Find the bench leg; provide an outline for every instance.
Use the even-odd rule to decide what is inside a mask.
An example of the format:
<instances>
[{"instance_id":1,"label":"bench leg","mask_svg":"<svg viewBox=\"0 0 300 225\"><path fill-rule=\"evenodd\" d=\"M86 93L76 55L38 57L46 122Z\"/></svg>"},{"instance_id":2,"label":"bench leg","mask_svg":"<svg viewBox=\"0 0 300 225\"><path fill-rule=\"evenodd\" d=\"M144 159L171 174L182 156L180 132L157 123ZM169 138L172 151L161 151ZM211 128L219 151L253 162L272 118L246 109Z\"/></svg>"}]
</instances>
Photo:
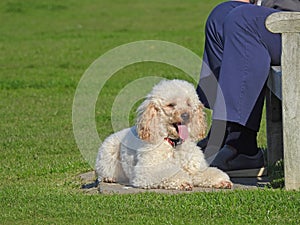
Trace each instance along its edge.
<instances>
[{"instance_id":1,"label":"bench leg","mask_svg":"<svg viewBox=\"0 0 300 225\"><path fill-rule=\"evenodd\" d=\"M267 141L268 151L267 156L268 166L274 165L278 160L283 159L283 141L282 118L282 110L281 101L268 89L267 88L266 95L266 113L267 135Z\"/></svg>"},{"instance_id":2,"label":"bench leg","mask_svg":"<svg viewBox=\"0 0 300 225\"><path fill-rule=\"evenodd\" d=\"M282 33L282 59L281 63L282 67L282 91L283 129L284 151L284 163L285 185L286 190L293 190L295 189L300 190L300 135L299 131L300 127L300 82L299 78L300 70L300 66L299 62L300 54L299 48L300 44L300 30L297 22L300 18L300 12L294 22L298 27L297 33Z\"/></svg>"}]
</instances>

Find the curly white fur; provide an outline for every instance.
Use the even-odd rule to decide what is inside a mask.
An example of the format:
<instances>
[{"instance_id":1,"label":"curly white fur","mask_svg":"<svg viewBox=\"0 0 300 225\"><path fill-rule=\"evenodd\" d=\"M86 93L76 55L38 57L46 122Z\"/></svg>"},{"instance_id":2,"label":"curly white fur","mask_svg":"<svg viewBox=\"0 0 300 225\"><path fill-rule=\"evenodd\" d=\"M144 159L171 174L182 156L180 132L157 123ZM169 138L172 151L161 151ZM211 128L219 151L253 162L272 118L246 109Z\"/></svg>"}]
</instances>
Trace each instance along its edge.
<instances>
[{"instance_id":1,"label":"curly white fur","mask_svg":"<svg viewBox=\"0 0 300 225\"><path fill-rule=\"evenodd\" d=\"M134 187L145 188L157 188L172 189L191 190L193 186L224 188L231 188L232 184L227 174L216 168L209 167L201 150L197 147L195 142L204 136L206 128L206 124L205 115L203 111L203 106L200 102L192 84L181 80L164 80L157 84L139 107L137 111L137 121L136 126L122 130L109 136L103 143L99 150L96 162L96 173L99 179L105 182L111 182L128 183ZM188 138L182 140L178 127L183 124L186 129L188 134ZM182 143L172 146L172 140L177 140Z\"/></svg>"}]
</instances>

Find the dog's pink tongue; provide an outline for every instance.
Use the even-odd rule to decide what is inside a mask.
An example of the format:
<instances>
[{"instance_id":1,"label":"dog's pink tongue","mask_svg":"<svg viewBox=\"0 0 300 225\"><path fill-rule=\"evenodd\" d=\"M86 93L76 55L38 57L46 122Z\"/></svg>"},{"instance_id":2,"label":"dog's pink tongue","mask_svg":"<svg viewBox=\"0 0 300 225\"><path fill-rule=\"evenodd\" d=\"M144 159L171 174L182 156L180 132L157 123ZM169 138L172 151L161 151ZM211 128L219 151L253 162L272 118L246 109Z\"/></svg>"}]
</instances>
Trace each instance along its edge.
<instances>
[{"instance_id":1,"label":"dog's pink tongue","mask_svg":"<svg viewBox=\"0 0 300 225\"><path fill-rule=\"evenodd\" d=\"M178 125L179 136L182 140L186 140L188 137L189 136L188 127L184 125Z\"/></svg>"}]
</instances>

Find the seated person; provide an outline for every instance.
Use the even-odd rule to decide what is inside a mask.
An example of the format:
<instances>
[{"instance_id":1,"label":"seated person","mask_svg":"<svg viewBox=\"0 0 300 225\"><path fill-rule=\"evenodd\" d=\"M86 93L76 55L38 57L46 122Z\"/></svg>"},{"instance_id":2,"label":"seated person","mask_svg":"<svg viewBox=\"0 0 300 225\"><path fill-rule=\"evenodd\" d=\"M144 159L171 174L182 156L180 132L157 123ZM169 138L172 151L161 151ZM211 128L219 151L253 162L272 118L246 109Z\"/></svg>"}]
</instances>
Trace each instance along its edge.
<instances>
[{"instance_id":1,"label":"seated person","mask_svg":"<svg viewBox=\"0 0 300 225\"><path fill-rule=\"evenodd\" d=\"M218 153L210 165L228 171L246 169L256 169L264 166L264 160L263 155L257 144L257 134L259 130L263 107L266 83L271 65L280 65L281 51L281 35L272 33L265 28L265 20L271 14L283 10L289 10L300 11L300 0L283 0L279 1L269 0L258 1L262 6L257 5L257 1L241 0L239 1L226 1L215 7L207 19L205 33L206 37L202 68L197 91L199 98L206 107L213 110L212 119L212 125L208 136L197 144L208 154L217 148Z\"/></svg>"}]
</instances>

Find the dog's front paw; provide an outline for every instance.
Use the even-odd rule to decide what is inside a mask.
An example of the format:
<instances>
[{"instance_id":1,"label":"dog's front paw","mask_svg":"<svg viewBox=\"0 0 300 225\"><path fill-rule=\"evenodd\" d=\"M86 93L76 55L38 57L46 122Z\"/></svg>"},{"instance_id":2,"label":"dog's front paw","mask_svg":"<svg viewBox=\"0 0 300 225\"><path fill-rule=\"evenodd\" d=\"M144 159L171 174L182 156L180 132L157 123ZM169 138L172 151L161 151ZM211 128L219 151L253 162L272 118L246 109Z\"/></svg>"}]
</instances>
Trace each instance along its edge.
<instances>
[{"instance_id":1,"label":"dog's front paw","mask_svg":"<svg viewBox=\"0 0 300 225\"><path fill-rule=\"evenodd\" d=\"M183 183L182 183L179 188L179 190L188 191L192 191L193 187L193 185L187 182Z\"/></svg>"},{"instance_id":2,"label":"dog's front paw","mask_svg":"<svg viewBox=\"0 0 300 225\"><path fill-rule=\"evenodd\" d=\"M104 181L102 182L109 183L116 183L116 178L115 178L106 177L102 179Z\"/></svg>"},{"instance_id":3,"label":"dog's front paw","mask_svg":"<svg viewBox=\"0 0 300 225\"><path fill-rule=\"evenodd\" d=\"M222 180L224 181L221 181L218 183L212 186L215 188L222 189L231 189L233 187L233 183L232 182L227 180Z\"/></svg>"}]
</instances>

